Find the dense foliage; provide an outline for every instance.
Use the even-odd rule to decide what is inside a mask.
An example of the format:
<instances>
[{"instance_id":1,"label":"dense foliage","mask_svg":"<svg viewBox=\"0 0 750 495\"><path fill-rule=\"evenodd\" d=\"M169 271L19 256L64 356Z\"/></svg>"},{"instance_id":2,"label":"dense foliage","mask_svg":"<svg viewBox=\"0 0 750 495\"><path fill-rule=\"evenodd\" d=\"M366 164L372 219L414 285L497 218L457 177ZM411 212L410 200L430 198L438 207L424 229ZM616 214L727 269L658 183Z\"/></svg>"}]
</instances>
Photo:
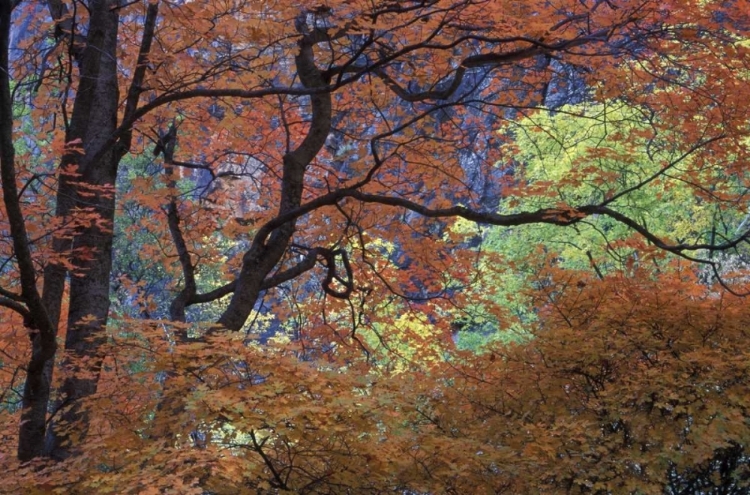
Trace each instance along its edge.
<instances>
[{"instance_id":1,"label":"dense foliage","mask_svg":"<svg viewBox=\"0 0 750 495\"><path fill-rule=\"evenodd\" d=\"M0 3L0 258L0 463L7 477L0 492L27 493L745 493L750 485L748 450L747 251L750 227L747 214L750 70L750 4L741 0L577 0L543 1L437 0L224 1L10 0Z\"/></svg>"}]
</instances>

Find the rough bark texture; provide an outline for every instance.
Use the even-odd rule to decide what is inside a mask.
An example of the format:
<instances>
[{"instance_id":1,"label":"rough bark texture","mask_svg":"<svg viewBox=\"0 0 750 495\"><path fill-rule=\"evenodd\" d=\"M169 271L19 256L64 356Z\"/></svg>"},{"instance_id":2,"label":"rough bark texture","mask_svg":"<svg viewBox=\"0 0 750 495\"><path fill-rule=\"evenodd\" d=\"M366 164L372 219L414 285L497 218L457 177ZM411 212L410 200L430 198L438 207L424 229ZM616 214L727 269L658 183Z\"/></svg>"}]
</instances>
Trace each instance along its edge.
<instances>
[{"instance_id":1,"label":"rough bark texture","mask_svg":"<svg viewBox=\"0 0 750 495\"><path fill-rule=\"evenodd\" d=\"M84 155L63 160L78 164L79 181L92 189L93 195L84 198L76 193L73 210L59 211L63 216L75 213L75 209L88 208L95 216L95 221L87 222L75 234L72 246L76 276L70 278L70 298L65 347L66 351L65 363L70 367L70 374L65 378L59 394L59 401L62 408L57 424L75 424L79 434L85 431L85 418L81 409L81 399L95 393L102 357L99 350L109 310L109 278L112 262L112 227L115 207L114 186L120 156L114 147L109 147L100 160L92 161L89 157L95 157L116 130L119 99L116 56L119 17L115 2L108 0L92 1L89 7L91 16L86 47L82 55L81 66L82 78L76 97L68 140L82 139ZM47 454L55 458L64 458L70 455L69 447L63 445L66 436L52 425L47 445ZM50 303L58 307L62 294L46 294ZM85 370L78 368L77 360L89 358ZM51 287L58 288L65 284L56 279Z\"/></svg>"},{"instance_id":2,"label":"rough bark texture","mask_svg":"<svg viewBox=\"0 0 750 495\"><path fill-rule=\"evenodd\" d=\"M77 227L73 236L61 235L53 239L52 247L57 256L71 256L77 275L71 278L69 309L65 347L68 352L63 361L72 373L64 380L53 413L57 424L73 424L79 435L86 433L86 419L81 409L81 399L95 393L102 357L99 350L109 311L109 283L112 261L112 227L115 209L114 185L120 159L130 147L131 137L127 131L115 145L111 138L116 134L119 99L117 53L119 15L116 0L91 1L88 7L90 19L85 38L74 30L74 17L59 0L49 0L46 5L56 23L55 36L58 41L72 44L69 52L78 65L80 73L72 114L66 130L66 142L80 142L85 152L79 153L73 148L62 157L55 215L66 225L75 225L74 217L85 210L90 219ZM57 458L69 457L70 446L63 446L66 435L53 425L46 429L55 353L44 346L45 339L35 338L24 399L24 417L19 444L19 457L24 461L44 454ZM54 345L68 270L61 264L50 262L44 267L44 285L40 303L49 322L48 338ZM131 118L136 109L146 69L145 59L150 51L159 5L149 3L141 49L126 103L125 118ZM82 358L89 358L85 369L80 369L76 363ZM75 165L77 177L64 173ZM85 197L77 193L82 184L85 189Z\"/></svg>"}]
</instances>

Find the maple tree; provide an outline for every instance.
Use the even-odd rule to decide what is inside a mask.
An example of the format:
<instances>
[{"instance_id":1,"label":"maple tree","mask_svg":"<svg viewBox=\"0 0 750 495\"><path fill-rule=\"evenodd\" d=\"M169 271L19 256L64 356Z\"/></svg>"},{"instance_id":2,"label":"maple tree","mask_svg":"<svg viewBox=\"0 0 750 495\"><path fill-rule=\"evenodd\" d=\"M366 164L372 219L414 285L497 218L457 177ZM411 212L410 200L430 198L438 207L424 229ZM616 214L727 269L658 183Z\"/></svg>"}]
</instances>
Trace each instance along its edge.
<instances>
[{"instance_id":1,"label":"maple tree","mask_svg":"<svg viewBox=\"0 0 750 495\"><path fill-rule=\"evenodd\" d=\"M749 485L746 449L748 437L745 408L747 356L744 344L746 305L743 299L696 283L693 275L684 269L657 278L620 272L602 280L591 275L575 276L552 266L547 275L562 275L565 283L554 284L536 294L545 301L538 325L530 326L535 338L521 345L492 345L485 354L471 356L458 367L460 378L427 408L436 427L458 438L486 442L473 448L483 453L471 464L477 477L498 488L504 482L522 492L551 490L579 493L743 493ZM493 472L486 467L492 464L513 466Z\"/></svg>"},{"instance_id":2,"label":"maple tree","mask_svg":"<svg viewBox=\"0 0 750 495\"><path fill-rule=\"evenodd\" d=\"M587 201L637 184L658 171L660 160L669 160L660 149L649 150L647 141L621 150L617 137L621 130L643 125L642 120L623 102L610 102L597 105L590 103L557 107L553 115L538 114L512 122L519 130L507 148L524 167L513 175L526 183L525 197L509 194L501 200L499 208L507 212L521 211L525 208L551 206L560 201L568 203ZM613 270L624 270L637 265L642 271L645 266L656 272L669 268L663 256L633 236L629 228L610 218L599 216L585 219L568 229L542 224L520 226L510 230L487 228L482 232L482 246L490 255L484 257L481 269L483 280L478 290L493 287L493 299L515 315L520 322L497 332L498 319L487 314L486 307L461 324L471 330L459 332L459 345L479 344L487 338L521 339L528 321L537 317L532 302L523 288L539 283L539 271L548 253L555 253L558 266L575 270L590 270L602 278ZM619 211L637 219L659 238L670 236L677 239L694 240L719 235L731 236L745 214L736 206L726 205L722 208L695 195L687 184L658 181L646 188L638 188L620 200ZM598 159L596 166L580 167L591 162L588 156L594 149L607 147L609 155ZM722 178L726 190L741 191L742 185L733 182L737 177ZM477 228L465 221L452 228L470 233ZM542 245L544 249L529 257L529 245ZM485 339L477 339L477 326L485 327ZM560 184L553 192L545 191L551 181ZM578 166L581 175L565 180ZM541 194L528 195L527 191L536 188ZM720 215L723 219L719 225L715 221Z\"/></svg>"},{"instance_id":3,"label":"maple tree","mask_svg":"<svg viewBox=\"0 0 750 495\"><path fill-rule=\"evenodd\" d=\"M50 488L81 484L105 492L116 477L136 490L159 489L142 467L172 474L161 487L219 491L223 478L246 487L322 491L405 489L443 491L487 483L496 490L531 478L499 476L499 471L523 473L540 481L603 490L616 489L613 473L564 463L544 477L516 459L519 437L496 442L497 461L472 461L480 450L482 395L445 421L473 419L463 436L424 411L463 389L443 386L461 377L445 371L455 310L477 303L466 289L503 257L484 258L476 235L458 221L503 227L605 225L625 248L652 255L655 249L721 269L712 253L741 247L749 235L741 214L747 179L747 3L679 0L526 2L465 0L284 2L52 0L43 3L3 2L0 13L0 156L5 260L0 286L7 379L4 390L19 391L21 410L6 412L19 433L9 433L21 462L48 456L69 466L68 475L53 463L46 482L35 464L13 468ZM521 135L546 132L568 112L582 122L574 148L560 141L571 161L542 178L526 155L542 141ZM537 458L561 456L555 434L594 445L596 435L563 422L595 421L561 399L554 406L568 414L540 411ZM664 438L662 449L680 451L653 470L655 487L672 468L680 480L710 462L719 445L731 452L744 446L744 429L695 453ZM672 233L638 212L654 199L685 201L713 214ZM290 343L256 347L240 331L276 333L279 327L294 333ZM518 353L561 351L560 336L550 331ZM561 304L600 321L605 334L610 309L574 304L563 295ZM114 245L117 256L118 317L110 319ZM593 346L576 356L558 355L563 367L604 351ZM496 378L510 372L512 346L508 357L491 360ZM647 385L646 363L636 361L633 386ZM646 319L673 318L656 299ZM620 477L651 483L652 479L633 467ZM722 312L732 336L742 315ZM646 405L636 402L626 413L638 420ZM553 371L542 386L561 392ZM112 459L102 470L90 465L94 457ZM707 294L703 315L717 313ZM347 460L355 455L364 460L356 471ZM588 403L596 420L611 419ZM740 350L721 347L736 363ZM726 415L741 409L740 402L727 405ZM706 418L691 409L680 418ZM528 396L524 408L539 404L539 398ZM493 287L481 287L490 305ZM707 362L706 369L735 373ZM442 454L449 446L464 456Z\"/></svg>"}]
</instances>

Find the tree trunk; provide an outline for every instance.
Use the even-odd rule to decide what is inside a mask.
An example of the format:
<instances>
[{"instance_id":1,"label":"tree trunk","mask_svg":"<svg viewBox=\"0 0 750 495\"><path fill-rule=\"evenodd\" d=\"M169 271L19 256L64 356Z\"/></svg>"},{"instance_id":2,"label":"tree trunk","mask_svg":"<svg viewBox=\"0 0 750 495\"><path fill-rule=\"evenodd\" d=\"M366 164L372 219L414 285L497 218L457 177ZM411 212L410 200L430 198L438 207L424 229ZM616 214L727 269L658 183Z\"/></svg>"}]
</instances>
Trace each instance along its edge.
<instances>
[{"instance_id":1,"label":"tree trunk","mask_svg":"<svg viewBox=\"0 0 750 495\"><path fill-rule=\"evenodd\" d=\"M71 252L76 274L70 281L70 297L65 348L64 365L70 368L58 393L56 408L63 408L48 432L46 454L59 459L69 457L70 446L63 446L66 435L61 433L60 424L74 424L80 438L85 434L86 422L80 400L95 393L102 360L100 349L108 316L110 274L112 262L112 233L115 205L114 187L120 155L112 145L103 155L98 152L107 145L116 128L119 99L116 56L119 18L115 0L99 0L89 3L90 24L80 62L81 75L66 141L80 140L84 154L69 153L62 159L57 211L58 218L68 219L82 212L93 215L92 219L76 229L73 240L56 239L54 247L60 256ZM44 301L51 315L58 321L67 270L52 263L45 270ZM77 164L75 181L80 185L71 184L72 178L65 175L65 167ZM88 358L86 369L81 369L77 363L83 358ZM101 160L91 161L95 156L101 156Z\"/></svg>"},{"instance_id":2,"label":"tree trunk","mask_svg":"<svg viewBox=\"0 0 750 495\"><path fill-rule=\"evenodd\" d=\"M16 183L15 150L13 140L13 104L10 87L9 46L12 11L18 2L5 1L0 3L0 178L2 182L3 199L21 281L21 294L18 302L22 302L28 310L24 316L32 341L32 354L26 369L27 374L23 395L23 408L19 433L18 455L21 460L28 460L39 454L42 445L49 389L49 378L45 371L48 363L53 362L56 351L55 330L36 287L36 275L23 215L20 205Z\"/></svg>"},{"instance_id":3,"label":"tree trunk","mask_svg":"<svg viewBox=\"0 0 750 495\"><path fill-rule=\"evenodd\" d=\"M266 278L282 258L293 235L296 221L292 220L286 223L271 232L260 230L254 239L250 248L243 257L243 263L230 304L219 319L219 324L230 330L239 330L244 325L263 289ZM311 94L312 115L309 132L298 147L283 157L283 172L279 216L298 207L301 203L306 170L325 143L332 125L332 111L331 94L327 92ZM300 42L300 50L295 59L298 76L305 88L318 88L328 85L322 74L315 64L313 47L315 42L311 35L303 37Z\"/></svg>"}]
</instances>

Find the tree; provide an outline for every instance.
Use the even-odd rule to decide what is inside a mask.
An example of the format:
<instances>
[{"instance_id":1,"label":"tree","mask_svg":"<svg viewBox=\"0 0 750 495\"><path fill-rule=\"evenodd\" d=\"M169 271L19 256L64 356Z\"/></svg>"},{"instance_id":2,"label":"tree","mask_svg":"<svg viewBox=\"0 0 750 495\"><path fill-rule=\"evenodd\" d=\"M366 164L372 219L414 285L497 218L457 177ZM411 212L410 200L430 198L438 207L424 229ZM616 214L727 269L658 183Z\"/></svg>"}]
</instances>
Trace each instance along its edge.
<instances>
[{"instance_id":1,"label":"tree","mask_svg":"<svg viewBox=\"0 0 750 495\"><path fill-rule=\"evenodd\" d=\"M644 181L658 173L665 163L673 161L673 150L658 147L651 139L635 140L627 144L620 141L621 136L646 128L640 112L619 101L606 101L601 103L558 106L552 114L538 114L511 122L504 131L514 135L503 151L523 165L513 175L525 187L505 194L498 209L507 212L519 212L529 208L551 207L558 203L571 204L600 201L620 191L634 189L614 201L619 212L636 219L658 238L671 237L688 242L713 242L717 236L732 236L745 215L738 204L708 202L695 194L689 185L657 178L644 186ZM461 344L495 338L519 338L535 315L532 298L524 296L526 286L544 284L539 278L546 257L554 255L558 267L576 270L588 269L602 278L612 271L651 270L656 273L669 269L663 251L655 250L625 225L606 216L595 216L582 220L570 229L560 229L552 225L539 224L522 226L507 230L484 228L482 247L488 252L480 270L484 279L478 290L485 292L488 285L494 289L493 299L514 314L520 322L498 328L498 319L485 316L488 304L477 308L477 316L462 321ZM734 176L721 176L717 170L709 183L726 191L742 191L742 186ZM477 228L465 222L453 227L460 231L473 232ZM529 246L544 246L538 255L529 257Z\"/></svg>"},{"instance_id":2,"label":"tree","mask_svg":"<svg viewBox=\"0 0 750 495\"><path fill-rule=\"evenodd\" d=\"M744 493L750 485L747 450L749 431L746 424L747 354L744 343L747 302L724 291L696 284L691 271L675 268L675 272L656 277L644 271L634 274L620 273L602 280L589 274L571 277L571 272L550 267L546 275L562 279L535 295L545 301L538 325L529 326L535 337L523 345L494 345L483 354L472 356L456 368L463 377L431 394L432 400L422 408L439 430L468 443L464 451L452 454L472 459L463 465L472 470L461 482L469 486L472 476L492 487L505 480L520 493L551 491L580 493ZM454 442L455 448L463 448L462 442Z\"/></svg>"},{"instance_id":3,"label":"tree","mask_svg":"<svg viewBox=\"0 0 750 495\"><path fill-rule=\"evenodd\" d=\"M58 490L63 493L170 493L272 493L283 490L299 493L469 492L664 493L742 493L750 485L746 447L750 433L747 422L748 355L745 343L748 313L747 301L719 289L697 284L691 270L677 268L657 278L649 272L612 274L603 280L587 272L573 276L550 261L546 275L555 282L535 293L541 309L538 322L527 327L534 338L520 344L495 344L481 353L453 354L451 361L426 363L422 368L370 367L356 347L323 362L298 359L299 345L245 345L243 334L224 333L176 350L154 323L131 323L138 334L110 340L90 430L81 455L39 471L16 465L7 478L8 493ZM167 371L172 378L164 383L156 379Z\"/></svg>"},{"instance_id":4,"label":"tree","mask_svg":"<svg viewBox=\"0 0 750 495\"><path fill-rule=\"evenodd\" d=\"M376 326L378 316L369 311L395 295L413 304L429 299L432 312L460 301L459 289L474 279L476 255L464 237L452 238L448 229L455 219L506 227L535 223L569 226L598 215L623 224L663 251L694 259L702 251L728 250L747 240L744 226L730 237L690 242L659 237L621 206L621 200L656 182L682 182L703 200L733 207L742 201L744 186L728 188L716 177L744 178L747 93L744 2L567 2L563 5L463 0L301 2L137 2L49 0L46 11L18 2L3 2L0 90L0 129L4 214L12 246L5 246L1 306L20 315L33 338L24 385L18 452L21 461L44 455L65 460L84 447L92 421L82 404L99 393L109 313L116 180L124 156L157 151L164 171L141 192L140 201L164 220L155 235L166 257L180 261L170 318L186 320L188 307L231 298L202 340L221 329L240 331L267 292L295 287L310 295L310 279L318 279L322 297L310 303L319 333L311 334L316 359L331 352L330 341L351 341L361 324ZM646 154L658 149L658 166L652 174L601 195L515 212L500 212L479 184L503 183L503 194L538 195L546 191L498 174L497 161L509 169L520 166L497 152L499 123L541 110L555 92L597 101L622 100L635 110L644 123L612 136L618 147L595 147L587 158L594 167L598 160L646 143ZM9 57L11 28L20 19L33 26L12 63ZM221 285L201 287L206 262L224 265ZM15 156L17 138L50 144L48 150ZM204 193L189 195L179 188L190 172ZM205 239L219 229L227 251L218 254ZM381 250L383 239L398 247L398 255L391 257ZM55 359L63 379L52 395ZM65 355L57 353L58 328L65 337ZM182 332L179 341L188 347L197 333ZM39 134L18 136L25 121ZM561 181L563 186L581 178L576 171ZM18 106L30 109L16 119ZM329 315L352 315L330 321Z\"/></svg>"}]
</instances>

